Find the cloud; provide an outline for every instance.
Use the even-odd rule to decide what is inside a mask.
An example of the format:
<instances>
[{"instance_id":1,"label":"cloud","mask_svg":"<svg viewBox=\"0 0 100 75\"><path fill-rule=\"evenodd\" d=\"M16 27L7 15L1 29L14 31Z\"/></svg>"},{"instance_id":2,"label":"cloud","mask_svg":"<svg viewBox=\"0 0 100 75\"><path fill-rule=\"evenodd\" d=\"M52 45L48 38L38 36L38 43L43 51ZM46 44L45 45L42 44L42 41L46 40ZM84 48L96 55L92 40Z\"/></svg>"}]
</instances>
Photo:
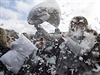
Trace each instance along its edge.
<instances>
[{"instance_id":1,"label":"cloud","mask_svg":"<svg viewBox=\"0 0 100 75\"><path fill-rule=\"evenodd\" d=\"M0 3L0 4L5 5L5 7L9 6L10 5L10 1L8 0L1 0Z\"/></svg>"},{"instance_id":2,"label":"cloud","mask_svg":"<svg viewBox=\"0 0 100 75\"><path fill-rule=\"evenodd\" d=\"M23 0L25 1L22 0L20 1L15 1L16 4L15 9L16 9L20 12L28 14L33 7L39 3L45 1L43 0L36 0L38 1L34 0L29 1L31 0Z\"/></svg>"},{"instance_id":3,"label":"cloud","mask_svg":"<svg viewBox=\"0 0 100 75\"><path fill-rule=\"evenodd\" d=\"M22 1L15 1L16 3L15 9L16 9L20 12L22 12L27 13L27 12L30 7L31 6L27 3Z\"/></svg>"},{"instance_id":4,"label":"cloud","mask_svg":"<svg viewBox=\"0 0 100 75\"><path fill-rule=\"evenodd\" d=\"M6 1L2 3L2 6L0 6L1 13L0 18L0 27L2 27L6 29L14 30L19 33L25 32L29 33L34 34L36 30L34 27L35 26L28 25L27 21L25 20L23 20L23 16L25 15L25 19L26 17L26 16L30 11L32 7L33 9L33 5L31 5L34 3L30 2L31 4L29 4L29 2L20 1L16 1L15 6L16 7L12 7L10 4L10 2L7 3ZM5 7L5 4L7 4L7 7ZM23 12L26 13L27 13L27 14L23 14ZM22 19L20 19L21 17ZM17 10L19 11L16 11Z\"/></svg>"},{"instance_id":5,"label":"cloud","mask_svg":"<svg viewBox=\"0 0 100 75\"><path fill-rule=\"evenodd\" d=\"M0 7L1 13L0 17L4 19L19 19L22 15L21 14L10 9L4 8L5 7Z\"/></svg>"},{"instance_id":6,"label":"cloud","mask_svg":"<svg viewBox=\"0 0 100 75\"><path fill-rule=\"evenodd\" d=\"M20 20L21 21L17 20L1 20L0 22L0 26L4 28L5 29L14 30L19 33L21 33L26 32L30 34L34 34L36 30L34 27L35 26L28 25L26 21Z\"/></svg>"}]
</instances>

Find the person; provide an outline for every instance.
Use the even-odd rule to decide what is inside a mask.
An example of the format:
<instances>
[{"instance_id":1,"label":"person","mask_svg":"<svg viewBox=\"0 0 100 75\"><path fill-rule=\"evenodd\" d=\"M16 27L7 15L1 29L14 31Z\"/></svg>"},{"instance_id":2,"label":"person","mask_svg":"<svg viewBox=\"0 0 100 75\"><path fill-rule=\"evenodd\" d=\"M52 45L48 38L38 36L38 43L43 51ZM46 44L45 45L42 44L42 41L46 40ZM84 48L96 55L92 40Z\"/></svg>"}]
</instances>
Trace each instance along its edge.
<instances>
[{"instance_id":1,"label":"person","mask_svg":"<svg viewBox=\"0 0 100 75\"><path fill-rule=\"evenodd\" d=\"M52 56L56 56L56 65L60 54L60 52L61 50L59 46L60 46L59 41L56 39L54 42L54 45L51 50L52 55L51 53ZM62 39L62 41L63 41L63 40Z\"/></svg>"},{"instance_id":2,"label":"person","mask_svg":"<svg viewBox=\"0 0 100 75\"><path fill-rule=\"evenodd\" d=\"M0 57L10 50L10 48L7 44L7 34L6 30L0 27ZM3 71L5 67L3 63L0 61L0 70Z\"/></svg>"},{"instance_id":3,"label":"person","mask_svg":"<svg viewBox=\"0 0 100 75\"><path fill-rule=\"evenodd\" d=\"M37 31L36 34L38 36L37 32L38 34L39 32L39 35L43 37L47 40L53 40L58 39L58 40L62 38L62 35L59 29L57 28L56 27L54 34L51 34L46 31L41 25L37 25L39 26L35 27ZM59 32L57 31L56 30L59 30Z\"/></svg>"},{"instance_id":4,"label":"person","mask_svg":"<svg viewBox=\"0 0 100 75\"><path fill-rule=\"evenodd\" d=\"M29 35L28 34L24 32L25 33L21 33L27 38L30 39Z\"/></svg>"},{"instance_id":5,"label":"person","mask_svg":"<svg viewBox=\"0 0 100 75\"><path fill-rule=\"evenodd\" d=\"M45 48L45 42L44 38L40 38L39 49L41 49Z\"/></svg>"},{"instance_id":6,"label":"person","mask_svg":"<svg viewBox=\"0 0 100 75\"><path fill-rule=\"evenodd\" d=\"M52 40L46 40L45 48L51 47L53 43Z\"/></svg>"},{"instance_id":7,"label":"person","mask_svg":"<svg viewBox=\"0 0 100 75\"><path fill-rule=\"evenodd\" d=\"M98 61L94 63L95 67L95 69L94 67L92 71L96 72L97 74L99 72L100 75L100 33L99 33L96 38L96 42L97 41L93 48L92 49L92 53L95 58L96 61Z\"/></svg>"},{"instance_id":8,"label":"person","mask_svg":"<svg viewBox=\"0 0 100 75\"><path fill-rule=\"evenodd\" d=\"M22 34L21 35L18 39L17 39L14 41L10 43L10 45L12 48L12 49L3 55L0 59L1 62L5 65L8 70L7 75L11 75L12 73L17 74L18 74L18 73L23 65L25 60L29 55L37 50L37 49L33 43Z\"/></svg>"},{"instance_id":9,"label":"person","mask_svg":"<svg viewBox=\"0 0 100 75\"><path fill-rule=\"evenodd\" d=\"M8 46L7 39L7 34L6 30L5 30L2 28L0 28L0 51L2 54L2 55L6 53L8 50L9 52L10 47Z\"/></svg>"},{"instance_id":10,"label":"person","mask_svg":"<svg viewBox=\"0 0 100 75\"><path fill-rule=\"evenodd\" d=\"M39 40L39 42L38 40L35 44L38 49L37 54L38 56L42 55L43 52L45 48L45 43L46 45L45 41L43 37L42 36Z\"/></svg>"},{"instance_id":11,"label":"person","mask_svg":"<svg viewBox=\"0 0 100 75\"><path fill-rule=\"evenodd\" d=\"M88 22L86 18L82 16L76 16L74 17L73 17L70 23L69 31L66 37L62 39L66 40L65 41L65 45L60 53L57 66L57 73L60 75L77 75L81 74L80 75L84 74L84 72L90 71L93 67L94 66L90 63L89 65L89 62L92 62L87 60L91 60L91 56L87 54L90 53L92 48L93 48L96 43L96 39L97 35L96 31L92 30L93 29L88 28ZM86 55L88 58L85 60Z\"/></svg>"}]
</instances>

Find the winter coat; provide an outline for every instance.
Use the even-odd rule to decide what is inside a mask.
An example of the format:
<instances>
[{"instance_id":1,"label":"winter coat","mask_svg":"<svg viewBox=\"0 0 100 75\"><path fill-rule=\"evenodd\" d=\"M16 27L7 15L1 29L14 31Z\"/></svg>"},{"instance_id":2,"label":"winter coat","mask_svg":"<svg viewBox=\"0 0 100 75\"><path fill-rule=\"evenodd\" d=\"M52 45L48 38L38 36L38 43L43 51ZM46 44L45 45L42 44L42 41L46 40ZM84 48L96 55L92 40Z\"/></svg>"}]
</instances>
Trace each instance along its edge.
<instances>
[{"instance_id":1,"label":"winter coat","mask_svg":"<svg viewBox=\"0 0 100 75\"><path fill-rule=\"evenodd\" d=\"M27 57L34 51L38 49L33 45L29 39L28 39L23 35L21 35L14 43L13 41L12 47L13 49L8 52L1 57L0 59L5 66L6 64L7 69L15 73L16 75L18 73L24 62L26 57Z\"/></svg>"}]
</instances>

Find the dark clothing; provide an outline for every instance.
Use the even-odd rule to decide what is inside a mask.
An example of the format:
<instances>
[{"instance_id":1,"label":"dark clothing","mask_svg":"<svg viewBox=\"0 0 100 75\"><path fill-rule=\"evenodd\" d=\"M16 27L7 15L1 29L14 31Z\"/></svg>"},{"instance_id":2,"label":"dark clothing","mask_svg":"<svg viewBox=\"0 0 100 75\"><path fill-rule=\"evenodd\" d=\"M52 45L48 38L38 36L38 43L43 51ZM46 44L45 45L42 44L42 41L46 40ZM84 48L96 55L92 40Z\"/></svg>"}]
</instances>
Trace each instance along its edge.
<instances>
[{"instance_id":1,"label":"dark clothing","mask_svg":"<svg viewBox=\"0 0 100 75\"><path fill-rule=\"evenodd\" d=\"M56 64L57 64L60 53L61 49L60 50L59 46L54 46L51 51L52 55L55 55L56 57Z\"/></svg>"},{"instance_id":2,"label":"dark clothing","mask_svg":"<svg viewBox=\"0 0 100 75\"><path fill-rule=\"evenodd\" d=\"M3 43L0 42L0 57L10 50L10 48L4 46ZM5 67L3 63L0 61L0 71L4 70L4 66Z\"/></svg>"},{"instance_id":3,"label":"dark clothing","mask_svg":"<svg viewBox=\"0 0 100 75\"><path fill-rule=\"evenodd\" d=\"M10 50L10 48L4 46L4 44L0 42L0 57ZM7 73L9 72L4 64L0 61L0 71L4 71L4 75L7 75L5 74L10 75L12 75Z\"/></svg>"},{"instance_id":4,"label":"dark clothing","mask_svg":"<svg viewBox=\"0 0 100 75\"><path fill-rule=\"evenodd\" d=\"M76 56L66 45L64 49L65 50L60 51L60 53L57 65L57 73L60 75L78 75L78 74L82 75L83 72L84 74L84 72L89 70L90 68L87 64L86 65L84 61L80 61L78 56Z\"/></svg>"},{"instance_id":5,"label":"dark clothing","mask_svg":"<svg viewBox=\"0 0 100 75\"><path fill-rule=\"evenodd\" d=\"M6 47L0 42L0 57L4 54L10 50L10 48Z\"/></svg>"}]
</instances>

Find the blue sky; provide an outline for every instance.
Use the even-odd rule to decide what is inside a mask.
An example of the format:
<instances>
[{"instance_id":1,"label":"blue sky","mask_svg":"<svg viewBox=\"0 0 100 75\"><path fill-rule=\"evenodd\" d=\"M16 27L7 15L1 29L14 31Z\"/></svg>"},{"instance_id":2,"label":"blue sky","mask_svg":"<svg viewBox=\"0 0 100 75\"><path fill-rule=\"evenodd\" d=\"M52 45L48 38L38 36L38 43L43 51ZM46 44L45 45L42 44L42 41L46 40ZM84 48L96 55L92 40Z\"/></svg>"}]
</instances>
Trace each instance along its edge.
<instances>
[{"instance_id":1,"label":"blue sky","mask_svg":"<svg viewBox=\"0 0 100 75\"><path fill-rule=\"evenodd\" d=\"M30 12L31 7L33 7L32 4L34 5L33 1L31 0L30 2L27 0L1 0L0 2L0 6L1 12L0 19L10 19L14 18L12 19L26 20L26 17L29 10ZM31 3L31 1L32 1L32 2Z\"/></svg>"},{"instance_id":2,"label":"blue sky","mask_svg":"<svg viewBox=\"0 0 100 75\"><path fill-rule=\"evenodd\" d=\"M28 25L27 21L27 17L31 9L37 4L41 2L41 0L36 0L38 1L32 0L0 0L0 21L1 27L3 23L4 24L3 28L8 29L13 29L18 32L33 32L34 34L35 28L29 25Z\"/></svg>"},{"instance_id":3,"label":"blue sky","mask_svg":"<svg viewBox=\"0 0 100 75\"><path fill-rule=\"evenodd\" d=\"M27 22L27 17L31 9L38 4L46 0L0 0L0 27L2 27L6 29L14 29L16 31L20 33L25 32L31 33L35 33L36 31L34 27L35 26L30 26ZM65 32L68 31L68 28L71 18L75 16L79 15L83 16L87 18L90 26L91 27L99 32L100 32L100 7L99 9L100 5L100 1L98 0L56 0L59 5L61 9L61 22L59 26L60 30ZM53 32L55 28L51 25L48 25L48 27L46 24L42 25L48 32ZM4 24L3 26L1 25Z\"/></svg>"}]
</instances>

